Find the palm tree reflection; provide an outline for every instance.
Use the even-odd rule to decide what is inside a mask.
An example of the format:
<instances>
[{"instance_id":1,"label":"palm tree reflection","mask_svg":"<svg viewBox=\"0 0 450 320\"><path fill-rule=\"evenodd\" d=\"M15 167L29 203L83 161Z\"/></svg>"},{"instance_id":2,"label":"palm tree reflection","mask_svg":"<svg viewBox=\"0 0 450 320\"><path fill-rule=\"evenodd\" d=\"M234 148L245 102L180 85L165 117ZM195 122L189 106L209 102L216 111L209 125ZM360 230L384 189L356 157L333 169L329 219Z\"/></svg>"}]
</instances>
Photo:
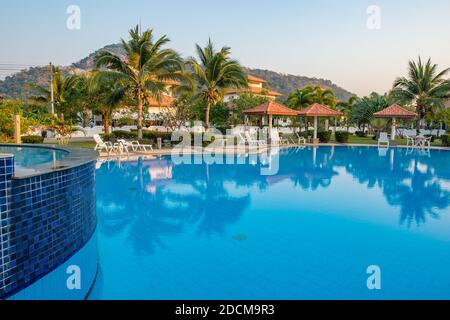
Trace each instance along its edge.
<instances>
[{"instance_id":1,"label":"palm tree reflection","mask_svg":"<svg viewBox=\"0 0 450 320\"><path fill-rule=\"evenodd\" d=\"M289 149L281 151L279 170L276 176L262 176L260 165L255 165L249 160L246 165L233 165L224 167L223 165L173 165L169 158L149 161L140 161L122 164L111 163L100 168L97 177L98 190L97 201L100 229L103 236L112 237L125 234L138 254L145 255L152 254L157 247L165 248L164 238L183 233L188 227L196 230L197 236L224 236L228 227L238 222L244 212L250 205L252 187L261 191L269 189L275 184L286 182L292 183L285 192L297 192L329 188L340 171L344 170L353 176L357 183L365 185L369 188L379 188L390 205L400 207L400 223L409 226L414 222L419 225L426 223L428 217L439 218L439 213L450 205L450 190L446 189L441 181L450 180L450 172L447 168L448 154L436 152L431 157L417 152L410 153L402 149L392 149L379 151L375 148L337 148L321 147L319 148Z\"/></svg>"}]
</instances>

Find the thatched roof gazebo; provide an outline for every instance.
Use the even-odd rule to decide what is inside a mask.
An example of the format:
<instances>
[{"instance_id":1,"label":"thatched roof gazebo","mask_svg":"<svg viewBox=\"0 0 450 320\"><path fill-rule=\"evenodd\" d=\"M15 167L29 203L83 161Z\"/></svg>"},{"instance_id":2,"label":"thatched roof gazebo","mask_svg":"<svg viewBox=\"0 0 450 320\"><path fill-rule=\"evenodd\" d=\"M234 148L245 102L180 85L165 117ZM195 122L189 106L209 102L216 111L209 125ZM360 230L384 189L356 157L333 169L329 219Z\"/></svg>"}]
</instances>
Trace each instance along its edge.
<instances>
[{"instance_id":1,"label":"thatched roof gazebo","mask_svg":"<svg viewBox=\"0 0 450 320\"><path fill-rule=\"evenodd\" d=\"M313 143L316 144L319 142L317 137L318 125L318 118L321 117L340 117L344 114L340 112L332 109L326 106L316 103L315 103L298 112L299 117L300 116L307 117L314 117L314 132Z\"/></svg>"},{"instance_id":2,"label":"thatched roof gazebo","mask_svg":"<svg viewBox=\"0 0 450 320\"><path fill-rule=\"evenodd\" d=\"M413 112L410 111L397 104L394 104L379 112L375 113L374 112L374 117L377 118L392 118L392 125L391 140L395 141L396 135L396 125L397 127L396 119L401 118L406 119L410 118L409 119L417 117L417 113Z\"/></svg>"}]
</instances>

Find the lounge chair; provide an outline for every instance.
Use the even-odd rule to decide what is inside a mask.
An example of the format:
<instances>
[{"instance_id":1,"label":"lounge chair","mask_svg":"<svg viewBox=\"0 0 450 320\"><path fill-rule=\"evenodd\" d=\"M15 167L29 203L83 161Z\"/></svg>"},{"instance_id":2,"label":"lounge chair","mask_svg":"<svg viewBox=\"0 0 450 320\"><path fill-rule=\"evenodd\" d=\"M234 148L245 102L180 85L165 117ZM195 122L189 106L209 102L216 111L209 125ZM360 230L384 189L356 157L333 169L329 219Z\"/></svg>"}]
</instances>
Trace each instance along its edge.
<instances>
[{"instance_id":1,"label":"lounge chair","mask_svg":"<svg viewBox=\"0 0 450 320\"><path fill-rule=\"evenodd\" d=\"M100 136L101 135L95 134L93 137L96 144L95 150L100 152L104 150L105 151L109 154L108 155L112 153L113 152L120 152L120 145L116 143L117 144L113 144L110 142L104 142Z\"/></svg>"},{"instance_id":2,"label":"lounge chair","mask_svg":"<svg viewBox=\"0 0 450 320\"><path fill-rule=\"evenodd\" d=\"M390 144L389 138L387 133L383 132L381 133L380 134L378 140L378 146L379 148L382 144L386 144L387 148L388 146L389 148Z\"/></svg>"},{"instance_id":3,"label":"lounge chair","mask_svg":"<svg viewBox=\"0 0 450 320\"><path fill-rule=\"evenodd\" d=\"M297 131L295 134L298 140L298 144L306 144L307 141L306 141L305 137L300 136L300 135Z\"/></svg>"},{"instance_id":4,"label":"lounge chair","mask_svg":"<svg viewBox=\"0 0 450 320\"><path fill-rule=\"evenodd\" d=\"M251 135L249 131L246 131L245 133L245 137L248 144L249 145L263 145L261 146L267 145L267 142L264 140L260 140L254 139Z\"/></svg>"},{"instance_id":5,"label":"lounge chair","mask_svg":"<svg viewBox=\"0 0 450 320\"><path fill-rule=\"evenodd\" d=\"M290 144L288 140L280 136L278 130L274 129L272 129L271 136L271 142L272 144L281 145L288 145Z\"/></svg>"},{"instance_id":6,"label":"lounge chair","mask_svg":"<svg viewBox=\"0 0 450 320\"><path fill-rule=\"evenodd\" d=\"M407 147L415 147L416 145L414 137L408 136L406 136L407 142Z\"/></svg>"},{"instance_id":7,"label":"lounge chair","mask_svg":"<svg viewBox=\"0 0 450 320\"><path fill-rule=\"evenodd\" d=\"M241 131L239 132L238 133L238 140L239 138L238 145L241 146L246 146L244 145L248 144L247 138L246 138L244 133Z\"/></svg>"},{"instance_id":8,"label":"lounge chair","mask_svg":"<svg viewBox=\"0 0 450 320\"><path fill-rule=\"evenodd\" d=\"M140 151L147 152L148 150L153 151L153 147L152 145L148 145L140 144L139 141L127 141L124 139L119 139L118 142L128 149L129 148L130 148L134 151L132 152Z\"/></svg>"}]
</instances>

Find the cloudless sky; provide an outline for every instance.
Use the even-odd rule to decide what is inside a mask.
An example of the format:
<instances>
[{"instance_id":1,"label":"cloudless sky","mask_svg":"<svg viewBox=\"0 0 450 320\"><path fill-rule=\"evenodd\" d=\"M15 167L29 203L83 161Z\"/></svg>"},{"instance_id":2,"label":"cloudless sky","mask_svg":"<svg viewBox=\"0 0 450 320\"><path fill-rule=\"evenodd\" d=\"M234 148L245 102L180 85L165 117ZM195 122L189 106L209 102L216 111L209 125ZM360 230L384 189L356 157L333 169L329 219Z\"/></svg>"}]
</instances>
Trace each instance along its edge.
<instances>
[{"instance_id":1,"label":"cloudless sky","mask_svg":"<svg viewBox=\"0 0 450 320\"><path fill-rule=\"evenodd\" d=\"M0 0L0 64L43 65L51 61L59 65L70 65L107 44L117 43L122 37L127 37L128 29L140 22L143 27L153 28L158 36L167 34L172 41L170 45L184 56L194 55L194 43L204 44L210 36L218 47L223 45L232 46L233 56L247 67L267 69L284 73L329 79L341 86L360 95L366 95L373 91L384 92L390 88L395 78L406 73L408 60L416 58L420 55L426 58L430 57L442 68L450 67L450 0L370 0L317 0L313 1L299 0L173 0L169 1L139 0L42 0L38 1L20 0ZM81 30L70 30L65 26L68 15L65 11L69 5L78 5L81 10ZM366 11L371 4L381 7L381 30L368 30L366 23L369 16ZM0 71L0 79L6 75L7 71Z\"/></svg>"}]
</instances>

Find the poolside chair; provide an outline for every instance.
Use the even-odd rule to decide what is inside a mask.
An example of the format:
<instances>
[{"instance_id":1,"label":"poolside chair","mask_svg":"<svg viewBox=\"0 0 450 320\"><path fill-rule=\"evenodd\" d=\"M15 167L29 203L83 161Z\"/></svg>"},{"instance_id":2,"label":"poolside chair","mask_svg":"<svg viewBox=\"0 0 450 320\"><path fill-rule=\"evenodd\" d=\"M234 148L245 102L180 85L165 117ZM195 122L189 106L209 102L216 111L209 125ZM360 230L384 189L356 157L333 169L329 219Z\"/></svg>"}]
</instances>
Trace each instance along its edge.
<instances>
[{"instance_id":1,"label":"poolside chair","mask_svg":"<svg viewBox=\"0 0 450 320\"><path fill-rule=\"evenodd\" d=\"M302 137L297 131L295 134L298 140L298 144L306 144L307 141L306 141L305 137Z\"/></svg>"},{"instance_id":2,"label":"poolside chair","mask_svg":"<svg viewBox=\"0 0 450 320\"><path fill-rule=\"evenodd\" d=\"M246 131L244 134L246 141L248 145L254 145L258 146L259 145L263 145L261 146L267 145L267 142L264 140L258 140L252 137L249 131Z\"/></svg>"},{"instance_id":3,"label":"poolside chair","mask_svg":"<svg viewBox=\"0 0 450 320\"><path fill-rule=\"evenodd\" d=\"M277 145L289 145L289 141L286 139L280 136L280 135L277 129L272 129L271 136L271 143Z\"/></svg>"},{"instance_id":4,"label":"poolside chair","mask_svg":"<svg viewBox=\"0 0 450 320\"><path fill-rule=\"evenodd\" d=\"M108 155L112 153L113 152L120 152L120 145L116 143L117 144L113 144L110 142L104 142L100 136L101 135L96 134L94 135L93 136L94 140L96 143L96 147L93 149L100 152L104 150L105 151L109 154Z\"/></svg>"},{"instance_id":5,"label":"poolside chair","mask_svg":"<svg viewBox=\"0 0 450 320\"><path fill-rule=\"evenodd\" d=\"M382 144L386 144L387 148L388 146L389 148L390 144L389 138L387 133L383 132L381 133L380 134L378 140L378 146L379 148Z\"/></svg>"},{"instance_id":6,"label":"poolside chair","mask_svg":"<svg viewBox=\"0 0 450 320\"><path fill-rule=\"evenodd\" d=\"M148 145L140 144L140 142L138 141L127 141L124 139L123 139L116 140L125 147L130 148L134 151L133 152L139 151L148 152L147 148L148 149L151 151L153 151L153 147L152 145Z\"/></svg>"},{"instance_id":7,"label":"poolside chair","mask_svg":"<svg viewBox=\"0 0 450 320\"><path fill-rule=\"evenodd\" d=\"M415 140L414 138L410 136L406 136L407 142L407 147L415 147L416 145Z\"/></svg>"}]
</instances>

